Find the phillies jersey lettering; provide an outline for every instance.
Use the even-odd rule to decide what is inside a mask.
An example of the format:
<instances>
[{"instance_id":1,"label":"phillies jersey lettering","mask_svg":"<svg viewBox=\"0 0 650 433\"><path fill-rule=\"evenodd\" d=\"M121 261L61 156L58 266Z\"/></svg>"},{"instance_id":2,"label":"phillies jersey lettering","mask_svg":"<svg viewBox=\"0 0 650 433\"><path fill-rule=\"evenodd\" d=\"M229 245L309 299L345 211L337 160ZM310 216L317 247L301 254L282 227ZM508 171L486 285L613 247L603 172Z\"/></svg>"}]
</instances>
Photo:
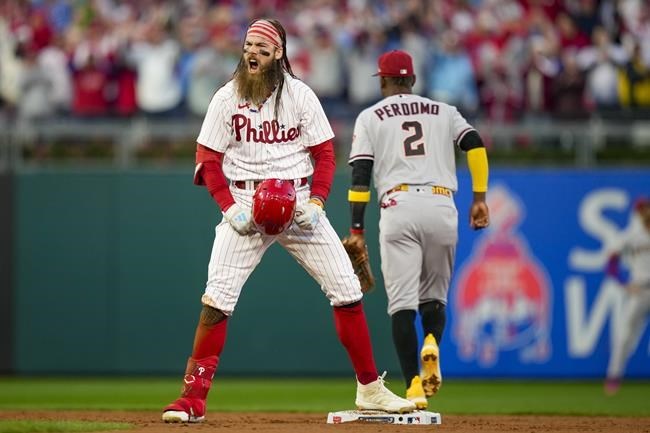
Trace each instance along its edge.
<instances>
[{"instance_id":1,"label":"phillies jersey lettering","mask_svg":"<svg viewBox=\"0 0 650 433\"><path fill-rule=\"evenodd\" d=\"M312 176L313 167L308 147L320 144L333 138L334 134L319 101L313 91L301 81L285 73L285 81L281 95L281 105L276 119L275 106L277 88L261 106L253 106L247 101L238 97L233 80L227 83L215 93L209 106L196 142L224 154L223 170L226 177L231 180L257 180L271 178L294 179Z\"/></svg>"},{"instance_id":2,"label":"phillies jersey lettering","mask_svg":"<svg viewBox=\"0 0 650 433\"><path fill-rule=\"evenodd\" d=\"M355 123L349 163L363 159L373 161L373 181L378 193L378 201L390 189L400 184L432 185L445 187L455 192L457 188L457 182L455 160L455 146L466 133L474 129L453 106L413 94L400 94L387 97L360 113Z\"/></svg>"},{"instance_id":3,"label":"phillies jersey lettering","mask_svg":"<svg viewBox=\"0 0 650 433\"><path fill-rule=\"evenodd\" d=\"M259 126L252 125L251 119L241 114L234 114L232 122L235 133L235 141L249 141L267 143L283 143L295 140L300 134L300 126L286 128L284 124L281 126L277 120L270 121L263 121ZM243 138L242 132L245 132L245 138Z\"/></svg>"}]
</instances>

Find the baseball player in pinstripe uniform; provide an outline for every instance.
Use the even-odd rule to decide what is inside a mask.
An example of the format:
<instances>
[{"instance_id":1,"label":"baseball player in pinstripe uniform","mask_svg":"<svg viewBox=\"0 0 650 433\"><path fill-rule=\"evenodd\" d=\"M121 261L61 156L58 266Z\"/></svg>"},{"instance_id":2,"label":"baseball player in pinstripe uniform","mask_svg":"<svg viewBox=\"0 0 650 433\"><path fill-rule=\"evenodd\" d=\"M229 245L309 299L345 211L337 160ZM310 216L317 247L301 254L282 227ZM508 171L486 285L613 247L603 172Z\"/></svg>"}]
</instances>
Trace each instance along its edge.
<instances>
[{"instance_id":1,"label":"baseball player in pinstripe uniform","mask_svg":"<svg viewBox=\"0 0 650 433\"><path fill-rule=\"evenodd\" d=\"M194 180L196 184L205 185L223 213L223 220L217 225L208 271L207 284L202 299L203 307L195 333L192 354L187 364L182 395L164 409L162 417L165 422L198 422L204 419L207 395L225 342L227 325L232 315L244 284L269 247L277 241L316 279L333 308L336 331L351 360L357 379L356 404L358 408L408 413L416 408L413 403L394 394L386 388L376 368L361 298L360 284L337 234L328 220L323 209L330 190L335 168L332 129L314 92L293 75L286 53L286 32L276 19L259 19L252 22L247 31L239 64L231 80L216 92L210 104L197 140L197 162ZM273 185L280 184L285 193L288 182L290 190L288 194L295 202L295 216L291 207L289 224L268 235L253 219L251 210L260 185L271 185L266 192L273 196ZM260 210L276 208L277 202L261 204ZM282 202L287 194L275 197Z\"/></svg>"},{"instance_id":2,"label":"baseball player in pinstripe uniform","mask_svg":"<svg viewBox=\"0 0 650 433\"><path fill-rule=\"evenodd\" d=\"M445 325L445 306L454 263L457 240L457 212L453 195L457 189L455 145L467 153L474 195L470 211L470 226L477 230L489 225L489 214L485 199L488 181L488 164L485 148L479 135L455 107L412 94L412 86L415 81L411 56L403 51L395 50L384 54L378 60L378 74L384 99L361 112L356 120L349 162L352 166L352 184L348 196L351 206L351 236L364 237L364 211L370 196L369 185L372 177L381 208L379 225L381 265L388 301L388 312L391 317L393 338L407 389L406 397L422 409L427 407L427 398L437 392L442 382L438 347ZM425 338L420 351L415 328L416 311L420 313Z\"/></svg>"},{"instance_id":3,"label":"baseball player in pinstripe uniform","mask_svg":"<svg viewBox=\"0 0 650 433\"><path fill-rule=\"evenodd\" d=\"M609 395L616 394L619 390L628 360L640 338L650 313L650 199L641 196L635 203L630 224L613 249L611 253L606 271L607 275L616 279L626 291L625 304L624 325L612 348L608 365L605 386L605 393ZM625 261L629 269L629 279L624 278L619 266L621 260Z\"/></svg>"}]
</instances>

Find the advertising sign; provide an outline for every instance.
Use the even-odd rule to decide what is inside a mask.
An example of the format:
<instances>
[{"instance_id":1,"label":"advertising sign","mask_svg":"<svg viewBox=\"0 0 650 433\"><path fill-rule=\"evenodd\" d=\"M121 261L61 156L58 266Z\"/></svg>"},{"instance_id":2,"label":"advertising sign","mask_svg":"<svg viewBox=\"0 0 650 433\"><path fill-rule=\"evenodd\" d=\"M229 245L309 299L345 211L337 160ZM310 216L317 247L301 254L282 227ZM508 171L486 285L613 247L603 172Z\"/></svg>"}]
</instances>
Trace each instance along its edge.
<instances>
[{"instance_id":1,"label":"advertising sign","mask_svg":"<svg viewBox=\"0 0 650 433\"><path fill-rule=\"evenodd\" d=\"M539 171L491 170L488 197L492 223L488 229L475 232L469 228L467 214L471 197L469 177L460 177L461 190L456 198L460 219L456 268L449 297L448 318L442 350L445 358L441 360L445 372L464 376L498 376L604 377L613 347L626 334L625 309L627 303L634 302L618 281L606 275L605 271L612 249L634 217L633 204L636 198L650 195L650 173L643 171ZM626 368L626 377L650 377L650 356L649 333L644 322L639 328Z\"/></svg>"}]
</instances>

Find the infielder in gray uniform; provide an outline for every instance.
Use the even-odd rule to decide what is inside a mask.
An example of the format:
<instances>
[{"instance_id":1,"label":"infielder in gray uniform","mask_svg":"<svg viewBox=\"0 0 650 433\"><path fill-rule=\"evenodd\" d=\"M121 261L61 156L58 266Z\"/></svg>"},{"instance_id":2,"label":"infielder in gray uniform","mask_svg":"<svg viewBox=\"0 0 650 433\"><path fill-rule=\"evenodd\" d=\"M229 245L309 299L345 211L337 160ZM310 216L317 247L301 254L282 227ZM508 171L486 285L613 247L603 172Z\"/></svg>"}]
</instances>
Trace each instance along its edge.
<instances>
[{"instance_id":1,"label":"infielder in gray uniform","mask_svg":"<svg viewBox=\"0 0 650 433\"><path fill-rule=\"evenodd\" d=\"M457 189L455 146L466 152L474 191L469 224L476 230L489 225L489 212L485 199L488 181L488 163L485 148L479 135L453 106L412 94L412 87L416 80L410 55L403 51L395 50L384 54L378 60L378 73L383 99L360 113L356 120L349 162L352 166L352 183L348 196L351 206L351 236L364 237L364 211L370 197L369 185L372 177L381 208L379 221L381 266L388 300L388 313L391 317L393 339L407 387L406 397L422 409L427 408L427 399L439 390L442 380L439 361L439 347L445 324L445 308L455 257L458 217L453 195ZM419 353L415 321L417 311L420 315L425 338Z\"/></svg>"},{"instance_id":2,"label":"infielder in gray uniform","mask_svg":"<svg viewBox=\"0 0 650 433\"><path fill-rule=\"evenodd\" d=\"M646 319L650 314L650 200L646 198L640 198L635 202L631 223L615 247L610 257L606 273L617 280L626 291L625 304L624 325L621 332L612 348L607 370L607 375L605 383L605 393L609 395L616 394L619 390L627 362L634 349L645 326ZM619 267L619 263L622 258L627 263L629 270L629 281L624 279Z\"/></svg>"}]
</instances>

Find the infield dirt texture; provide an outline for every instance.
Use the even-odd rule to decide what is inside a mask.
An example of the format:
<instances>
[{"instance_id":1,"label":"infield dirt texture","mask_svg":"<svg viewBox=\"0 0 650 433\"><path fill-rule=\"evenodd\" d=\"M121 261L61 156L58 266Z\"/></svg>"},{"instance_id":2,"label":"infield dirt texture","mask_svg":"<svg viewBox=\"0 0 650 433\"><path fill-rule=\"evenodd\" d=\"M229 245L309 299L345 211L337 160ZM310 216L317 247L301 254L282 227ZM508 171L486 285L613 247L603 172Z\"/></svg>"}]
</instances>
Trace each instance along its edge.
<instances>
[{"instance_id":1,"label":"infield dirt texture","mask_svg":"<svg viewBox=\"0 0 650 433\"><path fill-rule=\"evenodd\" d=\"M188 433L192 432L273 433L297 433L368 432L391 433L432 431L452 433L543 432L561 433L596 432L623 433L650 432L650 418L618 417L498 415L442 415L443 425L393 425L369 423L349 423L334 425L326 424L326 414L276 413L226 413L214 412L208 415L208 419L204 423L187 425L161 423L159 412L87 411L0 411L0 419L80 420L85 421L124 422L132 423L134 428L122 432L139 433Z\"/></svg>"},{"instance_id":2,"label":"infield dirt texture","mask_svg":"<svg viewBox=\"0 0 650 433\"><path fill-rule=\"evenodd\" d=\"M348 379L250 378L246 379L222 378L213 385L205 422L191 425L166 424L161 421L161 409L179 394L178 378L107 377L103 378L48 378L0 377L0 433L26 433L34 431L10 426L13 421L37 422L130 423L131 429L119 431L134 433L159 433L226 432L230 433L401 432L432 431L462 433L468 432L632 433L650 433L650 381L629 381L624 384L619 394L612 396L604 395L601 381L578 382L557 380L511 381L449 379L439 394L430 400L429 410L441 413L442 425L400 425L365 423L326 424L328 412L353 409L355 384ZM388 384L397 392L404 392L399 381ZM60 428L37 431L67 433Z\"/></svg>"}]
</instances>

